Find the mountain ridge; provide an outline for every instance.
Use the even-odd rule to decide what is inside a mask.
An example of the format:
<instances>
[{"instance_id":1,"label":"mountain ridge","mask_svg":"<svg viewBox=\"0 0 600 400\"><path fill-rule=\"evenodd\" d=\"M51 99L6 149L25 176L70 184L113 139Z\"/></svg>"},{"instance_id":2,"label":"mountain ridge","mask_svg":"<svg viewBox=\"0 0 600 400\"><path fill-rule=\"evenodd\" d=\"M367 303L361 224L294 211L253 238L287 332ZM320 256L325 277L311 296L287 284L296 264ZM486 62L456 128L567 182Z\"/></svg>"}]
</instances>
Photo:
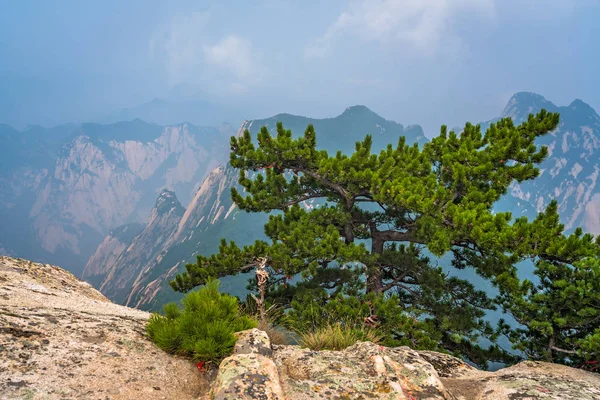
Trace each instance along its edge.
<instances>
[{"instance_id":1,"label":"mountain ridge","mask_svg":"<svg viewBox=\"0 0 600 400\"><path fill-rule=\"evenodd\" d=\"M176 273L181 271L186 262L193 262L194 254L199 253L208 255L218 250L219 239L223 237L243 245L263 237L262 226L266 220L266 215L240 212L229 198L226 188L236 187L241 190L237 183L237 171L228 165L218 167L202 184L195 197L202 191L202 204L192 201L184 213L186 222L179 222L168 242L157 257L145 287L143 278L132 291L126 304L147 309L159 307L164 302L178 298L166 284ZM317 139L320 146L329 150L341 147L346 151L353 151L354 140L361 140L367 132L378 131L382 137L374 136L374 151L384 143L394 142L401 133L410 133L417 142L426 140L420 127L412 129L393 122L381 129L382 118L363 105L356 108L350 107L336 117L321 120L287 114L281 114L262 120L245 121L238 131L238 135L248 128L254 136L263 125L273 133L277 121L282 121L286 129L290 129L297 135L304 131L308 123L313 123L317 132ZM546 205L555 196L555 190L560 189L557 181L569 188L581 185L587 194L577 201L588 199L581 207L590 209L586 215L593 217L595 211L600 218L600 202L594 203L594 192L600 199L600 190L594 185L585 185L586 170L594 174L600 167L597 163L577 174L570 174L561 167L555 173L556 180L547 180L549 165L556 164L557 150L541 165L541 181L536 180L511 187L511 191L498 204L498 211L512 211L515 217L523 215L533 217L541 207L532 198L531 191L535 188L540 192ZM554 149L558 146L555 142L566 134L570 143L576 131L588 135L590 129L594 137L600 133L600 125L581 131L581 109L585 108L578 102L572 102L579 111L566 107L558 107L540 95L521 92L515 94L501 113L514 115L517 123L525 119L530 111L537 111L534 107L544 105L555 110L563 110L565 117L558 129L541 140L539 144L554 143ZM572 151L578 154L579 159L592 162L596 154L600 154L600 145L587 145L585 140L573 141ZM570 207L564 201L561 205L561 213L569 228L585 221L574 206L574 215L567 215ZM225 278L223 287L238 295L242 295L243 277ZM360 115L366 115L370 125L366 127L361 123L346 125L344 120L349 119L354 123ZM590 148L583 159L580 149ZM332 130L330 122L342 122ZM592 115L584 115L586 121L595 119ZM347 135L349 125L354 135ZM386 130L396 129L390 136ZM595 226L586 226L593 230Z\"/></svg>"},{"instance_id":2,"label":"mountain ridge","mask_svg":"<svg viewBox=\"0 0 600 400\"><path fill-rule=\"evenodd\" d=\"M548 146L549 156L540 166L540 176L534 180L512 185L510 196L517 201L510 205L506 198L501 201L502 206L512 212L516 216L525 216L532 218L549 204L551 200L557 200L559 204L559 212L568 231L581 226L587 231L594 234L600 234L600 186L597 181L600 171L600 116L591 106L580 100L575 100L567 106L557 106L537 94L534 104L545 104L549 111L560 113L561 119L557 130L538 140L538 144ZM524 105L519 109L515 108L518 102L513 101L522 93L518 93L509 101L510 109L509 113L518 117L517 122L525 121L524 111L532 108L531 104Z\"/></svg>"}]
</instances>

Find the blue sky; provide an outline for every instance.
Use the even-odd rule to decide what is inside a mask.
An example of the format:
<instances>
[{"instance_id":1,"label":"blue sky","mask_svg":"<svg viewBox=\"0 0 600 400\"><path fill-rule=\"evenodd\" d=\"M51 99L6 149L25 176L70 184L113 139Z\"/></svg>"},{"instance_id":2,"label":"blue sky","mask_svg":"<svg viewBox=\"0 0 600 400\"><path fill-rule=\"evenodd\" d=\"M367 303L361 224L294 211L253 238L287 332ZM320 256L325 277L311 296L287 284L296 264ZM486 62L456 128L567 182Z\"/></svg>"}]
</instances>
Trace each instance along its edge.
<instances>
[{"instance_id":1,"label":"blue sky","mask_svg":"<svg viewBox=\"0 0 600 400\"><path fill-rule=\"evenodd\" d=\"M600 2L568 0L363 0L171 1L132 0L124 1L51 1L7 0L0 2L0 122L16 125L35 124L51 125L88 120L159 97L177 100L199 98L243 107L248 118L266 117L283 112L319 117L339 115L348 105L364 104L385 117L406 124L421 123L429 136L436 133L440 124L461 125L466 121L483 121L497 116L511 95L518 91L534 91L562 106L579 97L598 110L600 106L599 64Z\"/></svg>"}]
</instances>

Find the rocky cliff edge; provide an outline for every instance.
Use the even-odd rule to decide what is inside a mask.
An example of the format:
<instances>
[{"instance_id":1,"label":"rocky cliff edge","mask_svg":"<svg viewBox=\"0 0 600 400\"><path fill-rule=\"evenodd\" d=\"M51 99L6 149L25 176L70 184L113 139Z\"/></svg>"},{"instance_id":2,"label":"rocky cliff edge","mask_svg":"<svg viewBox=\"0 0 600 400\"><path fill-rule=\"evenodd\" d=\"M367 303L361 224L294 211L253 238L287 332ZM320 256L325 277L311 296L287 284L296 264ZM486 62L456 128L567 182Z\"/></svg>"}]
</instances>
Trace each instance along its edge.
<instances>
[{"instance_id":1,"label":"rocky cliff edge","mask_svg":"<svg viewBox=\"0 0 600 400\"><path fill-rule=\"evenodd\" d=\"M148 313L111 303L99 292L60 268L7 257L0 257L0 399L183 399L208 398L216 400L261 399L265 400L352 399L536 400L540 399L583 400L600 399L600 375L559 365L529 361L494 372L480 371L451 356L433 352L416 351L406 347L388 348L368 342L358 343L342 351L313 351L295 346L272 346L266 333L256 329L240 332L234 353L220 364L217 375L200 371L188 360L170 356L155 347L143 334Z\"/></svg>"},{"instance_id":2,"label":"rocky cliff edge","mask_svg":"<svg viewBox=\"0 0 600 400\"><path fill-rule=\"evenodd\" d=\"M148 340L143 333L149 313L114 304L92 287L61 268L8 257L0 257L0 399L190 399L199 397L209 389L203 374L188 360L169 356Z\"/></svg>"}]
</instances>

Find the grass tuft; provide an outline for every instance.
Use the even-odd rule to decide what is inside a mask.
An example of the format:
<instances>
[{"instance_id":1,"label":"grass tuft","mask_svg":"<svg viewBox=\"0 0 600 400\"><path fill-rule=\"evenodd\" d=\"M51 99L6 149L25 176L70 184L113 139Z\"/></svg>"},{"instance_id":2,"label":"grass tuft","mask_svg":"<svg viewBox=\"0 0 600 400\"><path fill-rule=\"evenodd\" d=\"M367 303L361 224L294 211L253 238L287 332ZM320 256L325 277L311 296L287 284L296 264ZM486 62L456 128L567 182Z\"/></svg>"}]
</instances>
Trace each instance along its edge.
<instances>
[{"instance_id":1,"label":"grass tuft","mask_svg":"<svg viewBox=\"0 0 600 400\"><path fill-rule=\"evenodd\" d=\"M374 343L378 343L384 338L372 328L360 325L350 325L339 323L326 325L313 331L299 332L299 343L302 347L306 347L312 350L342 350L360 341L369 341Z\"/></svg>"}]
</instances>

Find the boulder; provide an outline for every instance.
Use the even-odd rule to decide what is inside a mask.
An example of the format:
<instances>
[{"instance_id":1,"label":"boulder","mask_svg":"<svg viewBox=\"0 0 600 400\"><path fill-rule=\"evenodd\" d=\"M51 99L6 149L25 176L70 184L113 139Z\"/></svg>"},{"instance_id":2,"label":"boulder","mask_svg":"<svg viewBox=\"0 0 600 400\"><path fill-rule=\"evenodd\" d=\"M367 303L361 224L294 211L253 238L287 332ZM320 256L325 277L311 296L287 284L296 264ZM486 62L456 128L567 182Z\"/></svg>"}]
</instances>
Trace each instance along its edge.
<instances>
[{"instance_id":1,"label":"boulder","mask_svg":"<svg viewBox=\"0 0 600 400\"><path fill-rule=\"evenodd\" d=\"M462 367L456 370L446 369L447 374L441 379L446 388L460 400L482 399L499 400L593 400L600 399L600 374L593 373L556 364L531 361L525 361L516 365L493 372L479 371L474 369L467 374Z\"/></svg>"},{"instance_id":2,"label":"boulder","mask_svg":"<svg viewBox=\"0 0 600 400\"><path fill-rule=\"evenodd\" d=\"M277 367L271 358L272 352L270 341L266 333L257 329L252 329L238 333L233 355L223 360L220 365L217 377L210 394L210 398L215 400L244 399L279 400L285 399L280 383Z\"/></svg>"},{"instance_id":3,"label":"boulder","mask_svg":"<svg viewBox=\"0 0 600 400\"><path fill-rule=\"evenodd\" d=\"M408 347L388 348L369 342L360 342L341 351L313 351L295 346L280 346L273 355L280 372L282 386L289 399L403 399L410 400L415 399L448 400L455 399L445 388L433 366Z\"/></svg>"}]
</instances>

